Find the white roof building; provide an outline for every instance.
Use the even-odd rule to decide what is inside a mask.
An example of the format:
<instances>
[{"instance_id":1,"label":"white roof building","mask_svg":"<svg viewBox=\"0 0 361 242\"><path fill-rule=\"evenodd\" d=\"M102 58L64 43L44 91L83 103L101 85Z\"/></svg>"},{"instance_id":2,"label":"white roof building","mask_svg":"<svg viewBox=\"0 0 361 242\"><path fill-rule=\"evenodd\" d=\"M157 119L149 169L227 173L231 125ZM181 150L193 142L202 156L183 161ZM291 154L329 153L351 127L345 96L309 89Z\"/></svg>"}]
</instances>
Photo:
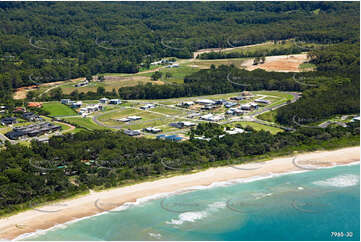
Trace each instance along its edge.
<instances>
[{"instance_id":1,"label":"white roof building","mask_svg":"<svg viewBox=\"0 0 361 242\"><path fill-rule=\"evenodd\" d=\"M148 109L156 107L155 106L155 104L147 104L140 107L140 108L145 110Z\"/></svg>"},{"instance_id":2,"label":"white roof building","mask_svg":"<svg viewBox=\"0 0 361 242\"><path fill-rule=\"evenodd\" d=\"M105 98L102 98L98 101L102 103L107 103L109 100L110 99L103 97Z\"/></svg>"},{"instance_id":3,"label":"white roof building","mask_svg":"<svg viewBox=\"0 0 361 242\"><path fill-rule=\"evenodd\" d=\"M185 101L180 104L183 106L191 106L195 104L193 101Z\"/></svg>"},{"instance_id":4,"label":"white roof building","mask_svg":"<svg viewBox=\"0 0 361 242\"><path fill-rule=\"evenodd\" d=\"M260 103L269 104L270 104L270 101L269 100L261 99L257 99L253 101Z\"/></svg>"},{"instance_id":5,"label":"white roof building","mask_svg":"<svg viewBox=\"0 0 361 242\"><path fill-rule=\"evenodd\" d=\"M238 128L234 128L230 130L227 130L225 131L226 133L231 135L236 134L244 133L245 131L242 129Z\"/></svg>"},{"instance_id":6,"label":"white roof building","mask_svg":"<svg viewBox=\"0 0 361 242\"><path fill-rule=\"evenodd\" d=\"M223 117L225 116L220 115L206 114L208 115L204 115L200 117L200 119L208 121L215 121L213 122L219 121L225 118Z\"/></svg>"},{"instance_id":7,"label":"white roof building","mask_svg":"<svg viewBox=\"0 0 361 242\"><path fill-rule=\"evenodd\" d=\"M127 122L131 120L127 118L121 118L119 119L115 119L118 121L123 122Z\"/></svg>"},{"instance_id":8,"label":"white roof building","mask_svg":"<svg viewBox=\"0 0 361 242\"><path fill-rule=\"evenodd\" d=\"M143 119L141 117L137 116L128 116L127 118L130 120L138 120Z\"/></svg>"},{"instance_id":9,"label":"white roof building","mask_svg":"<svg viewBox=\"0 0 361 242\"><path fill-rule=\"evenodd\" d=\"M196 126L195 125L197 124L187 121L178 122L180 123L180 124L186 127Z\"/></svg>"},{"instance_id":10,"label":"white roof building","mask_svg":"<svg viewBox=\"0 0 361 242\"><path fill-rule=\"evenodd\" d=\"M197 102L195 103L206 105L211 105L215 104L215 101L208 99L200 99L195 101Z\"/></svg>"}]
</instances>

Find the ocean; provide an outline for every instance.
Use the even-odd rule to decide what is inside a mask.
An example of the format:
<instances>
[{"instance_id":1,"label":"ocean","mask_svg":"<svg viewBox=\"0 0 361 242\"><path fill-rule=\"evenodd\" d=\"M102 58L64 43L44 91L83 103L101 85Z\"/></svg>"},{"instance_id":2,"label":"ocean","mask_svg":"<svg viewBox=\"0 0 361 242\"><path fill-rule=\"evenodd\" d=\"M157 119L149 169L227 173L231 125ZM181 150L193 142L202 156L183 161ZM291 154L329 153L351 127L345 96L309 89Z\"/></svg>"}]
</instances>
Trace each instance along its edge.
<instances>
[{"instance_id":1,"label":"ocean","mask_svg":"<svg viewBox=\"0 0 361 242\"><path fill-rule=\"evenodd\" d=\"M123 240L243 240L253 241L296 240L360 240L360 165L356 164L303 172L293 173L248 179L213 184L206 187L195 187L172 194L163 194L149 198L141 199L134 203L130 203L111 211L55 227L45 231L38 231L30 235L18 237L22 240ZM98 200L95 206L104 211L104 203Z\"/></svg>"}]
</instances>

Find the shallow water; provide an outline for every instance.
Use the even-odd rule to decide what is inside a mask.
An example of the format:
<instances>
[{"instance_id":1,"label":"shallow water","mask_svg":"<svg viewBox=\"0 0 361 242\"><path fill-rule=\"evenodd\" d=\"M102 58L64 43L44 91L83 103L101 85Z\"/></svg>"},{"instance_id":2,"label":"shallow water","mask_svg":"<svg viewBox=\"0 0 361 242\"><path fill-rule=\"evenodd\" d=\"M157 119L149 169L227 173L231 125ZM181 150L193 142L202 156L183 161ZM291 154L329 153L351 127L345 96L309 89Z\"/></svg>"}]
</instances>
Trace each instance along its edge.
<instances>
[{"instance_id":1,"label":"shallow water","mask_svg":"<svg viewBox=\"0 0 361 242\"><path fill-rule=\"evenodd\" d=\"M155 199L143 199L134 204L122 207L117 210L106 213L56 227L47 231L40 231L22 239L27 240L360 240L360 165L351 165L283 175L264 179L242 180L235 182L218 183L208 187L200 187ZM331 232L344 232L336 237Z\"/></svg>"}]
</instances>

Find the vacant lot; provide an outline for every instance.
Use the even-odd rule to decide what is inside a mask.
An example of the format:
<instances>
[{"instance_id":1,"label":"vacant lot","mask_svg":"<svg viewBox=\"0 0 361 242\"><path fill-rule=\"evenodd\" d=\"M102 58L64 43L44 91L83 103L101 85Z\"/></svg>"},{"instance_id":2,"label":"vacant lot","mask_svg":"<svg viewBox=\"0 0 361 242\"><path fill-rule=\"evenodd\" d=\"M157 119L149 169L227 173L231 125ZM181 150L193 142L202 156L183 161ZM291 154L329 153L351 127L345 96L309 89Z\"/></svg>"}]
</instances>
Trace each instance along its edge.
<instances>
[{"instance_id":1,"label":"vacant lot","mask_svg":"<svg viewBox=\"0 0 361 242\"><path fill-rule=\"evenodd\" d=\"M268 131L273 134L275 134L279 132L283 132L283 130L275 127L268 126L261 124L253 122L235 122L230 124L230 126L234 127L235 126L238 124L239 126L240 124L242 128L246 128L248 126L252 127L253 129L257 131L261 130Z\"/></svg>"},{"instance_id":2,"label":"vacant lot","mask_svg":"<svg viewBox=\"0 0 361 242\"><path fill-rule=\"evenodd\" d=\"M56 102L51 102L47 103L43 103L43 105L42 109L49 112L50 113L49 115L54 117L61 116L70 116L78 114L74 111L74 110L67 106L63 104Z\"/></svg>"},{"instance_id":3,"label":"vacant lot","mask_svg":"<svg viewBox=\"0 0 361 242\"><path fill-rule=\"evenodd\" d=\"M114 89L117 91L119 88L129 86L135 86L139 84L144 84L149 83L161 85L164 84L162 81L153 81L147 76L125 76L127 77L114 75L112 76L105 76L105 81L103 82L94 81L90 83L86 86L80 87L74 87L74 83L68 84L61 86L62 89L65 94L69 94L75 90L77 90L80 92L85 92L91 91L96 92L98 87L104 87L106 91L111 91Z\"/></svg>"},{"instance_id":4,"label":"vacant lot","mask_svg":"<svg viewBox=\"0 0 361 242\"><path fill-rule=\"evenodd\" d=\"M79 126L79 127L92 130L96 130L107 129L106 127L100 126L93 122L94 121L90 118L87 118L75 117L73 118L64 118L64 120L72 124Z\"/></svg>"},{"instance_id":5,"label":"vacant lot","mask_svg":"<svg viewBox=\"0 0 361 242\"><path fill-rule=\"evenodd\" d=\"M298 54L296 55L292 55L272 56L266 57L265 63L256 65L253 65L253 60L255 59L249 59L243 63L243 66L248 70L262 69L267 71L288 72L298 72L302 71L302 68L300 68L300 65L307 61L308 61L308 59L307 54Z\"/></svg>"},{"instance_id":6,"label":"vacant lot","mask_svg":"<svg viewBox=\"0 0 361 242\"><path fill-rule=\"evenodd\" d=\"M243 63L247 60L249 59L245 58L231 58L229 59L223 59L205 60L199 60L197 59L189 62L186 64L190 67L202 69L209 69L211 65L219 66L222 65L229 65L233 64L235 66L239 68L242 68L244 64Z\"/></svg>"}]
</instances>

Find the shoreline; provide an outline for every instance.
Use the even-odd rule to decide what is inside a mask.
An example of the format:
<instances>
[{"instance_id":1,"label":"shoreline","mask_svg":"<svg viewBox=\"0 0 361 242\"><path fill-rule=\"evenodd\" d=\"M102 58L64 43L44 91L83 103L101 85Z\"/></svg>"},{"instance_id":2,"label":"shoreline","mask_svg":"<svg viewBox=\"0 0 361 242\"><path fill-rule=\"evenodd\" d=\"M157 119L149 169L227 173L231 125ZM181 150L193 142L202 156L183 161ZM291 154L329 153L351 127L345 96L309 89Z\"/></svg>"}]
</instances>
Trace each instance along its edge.
<instances>
[{"instance_id":1,"label":"shoreline","mask_svg":"<svg viewBox=\"0 0 361 242\"><path fill-rule=\"evenodd\" d=\"M136 184L118 188L113 188L108 190L91 193L80 197L68 199L58 202L53 205L45 205L35 209L29 210L7 217L0 219L0 238L13 239L22 239L39 230L48 230L60 225L75 222L95 215L99 215L112 209L127 205L124 203L138 203L164 196L171 195L182 190L190 189L193 187L208 187L217 186L217 183L223 183L228 182L231 184L239 180L246 182L286 174L310 171L312 169L302 169L293 163L294 156L275 158L264 163L257 164L257 167L248 167L253 164L245 164L241 165L212 168L195 173L170 177ZM318 162L322 162L321 168L328 168L340 165L347 165L360 162L360 147L357 146L330 151L317 151L309 153L298 154L297 159L306 167L312 163ZM55 204L58 204L59 208L54 209Z\"/></svg>"}]
</instances>

